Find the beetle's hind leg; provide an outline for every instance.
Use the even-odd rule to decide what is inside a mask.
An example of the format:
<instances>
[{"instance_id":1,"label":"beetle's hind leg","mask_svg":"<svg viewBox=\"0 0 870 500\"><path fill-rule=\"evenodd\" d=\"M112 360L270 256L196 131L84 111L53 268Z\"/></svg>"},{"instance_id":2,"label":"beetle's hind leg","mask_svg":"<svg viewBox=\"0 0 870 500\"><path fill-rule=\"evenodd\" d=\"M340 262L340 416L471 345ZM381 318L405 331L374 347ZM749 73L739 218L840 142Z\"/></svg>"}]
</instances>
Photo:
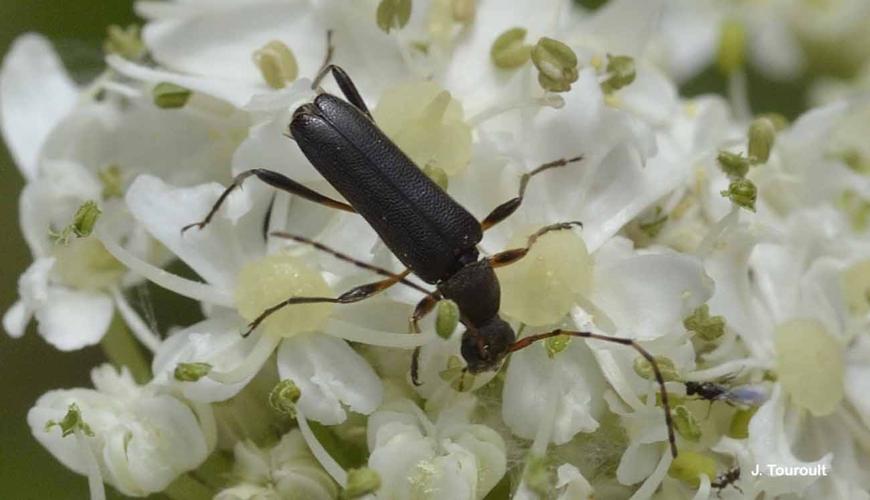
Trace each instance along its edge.
<instances>
[{"instance_id":1,"label":"beetle's hind leg","mask_svg":"<svg viewBox=\"0 0 870 500\"><path fill-rule=\"evenodd\" d=\"M364 100L350 77L341 67L334 64L328 64L319 72L312 85L312 89L318 89L321 82L327 73L331 73L347 101L357 108L371 120L374 121L372 116Z\"/></svg>"},{"instance_id":2,"label":"beetle's hind leg","mask_svg":"<svg viewBox=\"0 0 870 500\"><path fill-rule=\"evenodd\" d=\"M182 233L193 227L201 229L208 225L231 192L240 187L245 180L252 175L274 188L296 195L313 202L329 207L352 213L356 213L355 209L346 203L325 196L277 172L265 169L251 169L238 174L231 183L220 196L202 221L182 227Z\"/></svg>"},{"instance_id":3,"label":"beetle's hind leg","mask_svg":"<svg viewBox=\"0 0 870 500\"><path fill-rule=\"evenodd\" d=\"M510 353L527 347L535 342L562 335L593 339L624 345L631 347L650 363L657 383L659 387L662 405L665 414L670 450L672 455L675 459L678 454L671 411L665 382L655 358L645 349L632 339L621 337L612 337L588 332L557 329L550 332L527 336L516 341L510 348Z\"/></svg>"},{"instance_id":4,"label":"beetle's hind leg","mask_svg":"<svg viewBox=\"0 0 870 500\"><path fill-rule=\"evenodd\" d=\"M521 177L519 190L517 196L499 205L488 215L481 222L481 228L485 231L506 219L514 213L521 205L524 199L526 188L531 178L540 173L553 168L562 167L574 162L582 161L583 155L568 159L564 158L546 163L527 173Z\"/></svg>"}]
</instances>

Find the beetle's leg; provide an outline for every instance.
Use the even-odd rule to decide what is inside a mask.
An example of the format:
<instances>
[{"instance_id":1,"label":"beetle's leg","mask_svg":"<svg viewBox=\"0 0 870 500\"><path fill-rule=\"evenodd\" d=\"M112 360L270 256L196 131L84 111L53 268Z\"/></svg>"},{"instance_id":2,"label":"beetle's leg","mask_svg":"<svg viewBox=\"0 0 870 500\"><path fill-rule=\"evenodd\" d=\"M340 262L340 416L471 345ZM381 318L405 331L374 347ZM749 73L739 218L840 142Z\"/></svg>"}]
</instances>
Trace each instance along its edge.
<instances>
[{"instance_id":1,"label":"beetle's leg","mask_svg":"<svg viewBox=\"0 0 870 500\"><path fill-rule=\"evenodd\" d=\"M512 264L525 257L537 240L543 235L551 231L564 230L569 229L574 226L582 227L582 223L578 221L572 221L547 225L529 236L526 247L506 250L493 255L487 259L494 268L506 266Z\"/></svg>"},{"instance_id":2,"label":"beetle's leg","mask_svg":"<svg viewBox=\"0 0 870 500\"><path fill-rule=\"evenodd\" d=\"M331 72L342 93L348 101L366 115L370 120L374 121L372 116L365 102L361 96L357 88L347 73L339 66L332 64L328 64L322 68L312 84L312 89L317 89L320 83L329 71Z\"/></svg>"},{"instance_id":3,"label":"beetle's leg","mask_svg":"<svg viewBox=\"0 0 870 500\"><path fill-rule=\"evenodd\" d=\"M360 285L349 290L334 298L330 297L291 297L265 310L252 321L248 325L248 330L242 335L246 337L252 332L266 319L274 313L287 306L301 304L327 303L342 304L354 303L371 297L385 290L398 283L402 282L405 276L410 273L410 269L402 273L394 275L384 280Z\"/></svg>"},{"instance_id":4,"label":"beetle's leg","mask_svg":"<svg viewBox=\"0 0 870 500\"><path fill-rule=\"evenodd\" d=\"M510 353L522 349L538 341L562 335L593 339L625 345L633 348L650 363L657 383L659 387L668 433L668 439L672 456L677 458L677 449L673 423L668 396L663 376L655 359L651 354L632 339L621 337L613 337L595 334L590 332L557 329L550 332L527 336L516 341L510 348Z\"/></svg>"},{"instance_id":5,"label":"beetle's leg","mask_svg":"<svg viewBox=\"0 0 870 500\"><path fill-rule=\"evenodd\" d=\"M578 156L570 159L561 159L542 164L531 172L524 174L521 178L518 196L507 201L498 206L488 215L481 222L481 228L485 231L506 219L516 211L522 203L529 180L534 176L549 169L565 166L565 165L582 160L584 156Z\"/></svg>"},{"instance_id":6,"label":"beetle's leg","mask_svg":"<svg viewBox=\"0 0 870 500\"><path fill-rule=\"evenodd\" d=\"M398 274L385 269L356 259L326 246L321 243L312 240L302 236L296 235L281 231L273 231L270 235L275 237L293 240L304 244L308 244L318 250L329 254L336 258L355 265L362 268L390 278L400 277L399 282L425 294L431 293L424 288L404 278L411 272L408 269Z\"/></svg>"},{"instance_id":7,"label":"beetle's leg","mask_svg":"<svg viewBox=\"0 0 870 500\"><path fill-rule=\"evenodd\" d=\"M441 298L440 292L435 291L425 297L417 304L409 322L410 329L412 333L420 334L421 330L419 326L419 321L431 312ZM411 369L411 378L414 385L419 387L418 372L419 365L420 345L413 350Z\"/></svg>"},{"instance_id":8,"label":"beetle's leg","mask_svg":"<svg viewBox=\"0 0 870 500\"><path fill-rule=\"evenodd\" d=\"M264 169L253 169L242 172L236 176L230 186L225 189L204 219L200 222L187 225L182 228L182 233L193 227L201 229L207 225L232 191L241 186L245 179L253 175L272 187L297 195L307 200L333 208L349 212L356 213L355 209L346 203L325 196L277 172Z\"/></svg>"}]
</instances>

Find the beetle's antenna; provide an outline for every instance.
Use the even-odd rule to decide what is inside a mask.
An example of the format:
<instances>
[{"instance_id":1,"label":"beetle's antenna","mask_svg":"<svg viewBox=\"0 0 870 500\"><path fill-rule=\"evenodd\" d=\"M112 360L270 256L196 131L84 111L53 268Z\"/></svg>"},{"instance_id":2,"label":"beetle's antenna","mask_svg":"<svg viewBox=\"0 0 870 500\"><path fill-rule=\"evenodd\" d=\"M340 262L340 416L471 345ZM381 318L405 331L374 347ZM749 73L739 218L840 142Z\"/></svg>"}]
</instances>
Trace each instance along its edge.
<instances>
[{"instance_id":1,"label":"beetle's antenna","mask_svg":"<svg viewBox=\"0 0 870 500\"><path fill-rule=\"evenodd\" d=\"M318 87L320 83L327 72L333 57L335 48L332 40L333 32L331 29L326 31L326 51L323 62L316 75L315 79L312 83L311 89L320 93L324 91Z\"/></svg>"},{"instance_id":2,"label":"beetle's antenna","mask_svg":"<svg viewBox=\"0 0 870 500\"><path fill-rule=\"evenodd\" d=\"M652 368L656 381L659 386L662 405L665 414L670 450L672 455L675 459L678 454L672 416L665 382L655 358L651 354L632 339L621 337L613 337L595 334L590 332L557 329L550 332L528 336L518 340L510 348L510 353L527 347L535 342L562 335L572 336L595 339L630 346L649 362Z\"/></svg>"}]
</instances>

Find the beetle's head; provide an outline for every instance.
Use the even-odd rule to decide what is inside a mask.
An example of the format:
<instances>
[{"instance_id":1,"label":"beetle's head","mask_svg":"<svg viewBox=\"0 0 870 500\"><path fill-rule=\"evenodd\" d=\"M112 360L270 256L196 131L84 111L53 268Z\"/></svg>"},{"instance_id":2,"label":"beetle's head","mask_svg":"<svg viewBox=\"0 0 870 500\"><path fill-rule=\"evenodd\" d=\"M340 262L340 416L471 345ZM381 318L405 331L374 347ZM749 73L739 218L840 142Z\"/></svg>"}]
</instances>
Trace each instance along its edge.
<instances>
[{"instance_id":1,"label":"beetle's head","mask_svg":"<svg viewBox=\"0 0 870 500\"><path fill-rule=\"evenodd\" d=\"M516 338L514 331L509 324L497 316L496 316L486 322L468 328L463 335L462 340L461 353L467 364L468 371L473 374L498 369L502 361L509 352Z\"/></svg>"}]
</instances>

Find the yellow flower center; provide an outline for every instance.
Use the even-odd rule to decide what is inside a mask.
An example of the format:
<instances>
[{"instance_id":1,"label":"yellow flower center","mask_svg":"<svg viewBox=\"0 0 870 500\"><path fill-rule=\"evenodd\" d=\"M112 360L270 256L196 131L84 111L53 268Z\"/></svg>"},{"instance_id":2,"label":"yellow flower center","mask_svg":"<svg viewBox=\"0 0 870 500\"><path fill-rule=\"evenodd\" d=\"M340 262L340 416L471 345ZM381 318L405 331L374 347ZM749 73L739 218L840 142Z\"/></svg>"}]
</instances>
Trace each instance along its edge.
<instances>
[{"instance_id":1,"label":"yellow flower center","mask_svg":"<svg viewBox=\"0 0 870 500\"><path fill-rule=\"evenodd\" d=\"M779 382L794 404L806 409L816 416L832 414L844 396L844 369L843 348L837 340L827 332L823 324L814 319L792 319L778 326L775 332L775 343L778 377Z\"/></svg>"}]
</instances>

